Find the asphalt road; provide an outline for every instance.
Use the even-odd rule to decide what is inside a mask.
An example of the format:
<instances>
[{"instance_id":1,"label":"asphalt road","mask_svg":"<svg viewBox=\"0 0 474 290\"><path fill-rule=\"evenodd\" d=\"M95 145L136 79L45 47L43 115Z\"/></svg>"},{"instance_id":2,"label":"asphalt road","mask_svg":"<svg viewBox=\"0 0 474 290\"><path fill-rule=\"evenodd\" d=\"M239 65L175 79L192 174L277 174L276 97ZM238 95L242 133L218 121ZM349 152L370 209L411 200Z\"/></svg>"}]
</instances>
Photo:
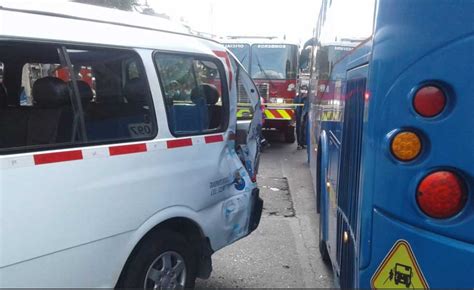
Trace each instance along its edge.
<instances>
[{"instance_id":1,"label":"asphalt road","mask_svg":"<svg viewBox=\"0 0 474 290\"><path fill-rule=\"evenodd\" d=\"M334 286L331 270L323 264L318 249L318 216L315 210L315 201L310 174L306 160L306 151L296 151L296 144L289 144L273 142L271 146L262 155L259 177L258 181L265 204L262 218L259 228L248 237L229 246L216 253L213 257L213 264L214 270L209 280L197 280L196 288L330 288Z\"/></svg>"}]
</instances>

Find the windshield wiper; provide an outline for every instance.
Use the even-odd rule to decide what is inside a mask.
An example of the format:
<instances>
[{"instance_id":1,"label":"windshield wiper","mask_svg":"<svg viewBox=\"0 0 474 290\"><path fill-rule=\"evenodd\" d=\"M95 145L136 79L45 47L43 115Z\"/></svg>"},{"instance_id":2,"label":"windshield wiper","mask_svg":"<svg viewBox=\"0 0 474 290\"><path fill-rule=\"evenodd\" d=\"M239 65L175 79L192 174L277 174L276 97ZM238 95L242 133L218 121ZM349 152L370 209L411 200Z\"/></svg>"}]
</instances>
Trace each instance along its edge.
<instances>
[{"instance_id":1,"label":"windshield wiper","mask_svg":"<svg viewBox=\"0 0 474 290\"><path fill-rule=\"evenodd\" d=\"M269 82L272 87L274 87L274 85L271 79L264 69L263 70L263 66L261 65L259 57L256 55L257 64L260 70L263 74L264 76ZM269 87L268 96L270 99L270 89Z\"/></svg>"}]
</instances>

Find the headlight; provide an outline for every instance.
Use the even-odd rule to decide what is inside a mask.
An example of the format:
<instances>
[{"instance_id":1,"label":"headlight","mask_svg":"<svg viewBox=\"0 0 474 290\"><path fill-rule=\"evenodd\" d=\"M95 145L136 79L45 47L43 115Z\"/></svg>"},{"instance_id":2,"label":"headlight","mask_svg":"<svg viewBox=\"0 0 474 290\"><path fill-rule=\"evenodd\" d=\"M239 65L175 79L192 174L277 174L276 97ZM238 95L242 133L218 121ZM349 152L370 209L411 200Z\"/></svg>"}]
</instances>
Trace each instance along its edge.
<instances>
[{"instance_id":1,"label":"headlight","mask_svg":"<svg viewBox=\"0 0 474 290\"><path fill-rule=\"evenodd\" d=\"M285 99L283 98L270 98L270 103L274 103L281 104L285 103Z\"/></svg>"}]
</instances>

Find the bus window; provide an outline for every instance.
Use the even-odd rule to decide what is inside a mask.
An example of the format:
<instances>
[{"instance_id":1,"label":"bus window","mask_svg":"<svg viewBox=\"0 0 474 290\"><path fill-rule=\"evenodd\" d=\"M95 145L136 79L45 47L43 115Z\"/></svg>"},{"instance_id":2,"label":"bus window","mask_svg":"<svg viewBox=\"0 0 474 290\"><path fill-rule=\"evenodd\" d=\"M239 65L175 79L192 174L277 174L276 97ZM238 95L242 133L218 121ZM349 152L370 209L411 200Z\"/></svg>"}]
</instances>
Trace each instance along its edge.
<instances>
[{"instance_id":1,"label":"bus window","mask_svg":"<svg viewBox=\"0 0 474 290\"><path fill-rule=\"evenodd\" d=\"M297 46L280 44L256 44L252 46L252 53L251 76L255 79L291 79L296 77L297 73L297 60L298 50Z\"/></svg>"}]
</instances>

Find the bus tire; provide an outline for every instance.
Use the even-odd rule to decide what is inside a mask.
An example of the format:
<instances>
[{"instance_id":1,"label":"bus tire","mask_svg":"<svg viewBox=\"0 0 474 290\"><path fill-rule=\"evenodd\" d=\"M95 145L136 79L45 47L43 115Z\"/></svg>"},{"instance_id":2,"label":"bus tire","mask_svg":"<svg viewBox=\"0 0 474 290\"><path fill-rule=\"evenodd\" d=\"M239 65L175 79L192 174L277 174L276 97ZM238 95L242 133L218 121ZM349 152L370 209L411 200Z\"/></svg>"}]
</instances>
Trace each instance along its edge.
<instances>
[{"instance_id":1,"label":"bus tire","mask_svg":"<svg viewBox=\"0 0 474 290\"><path fill-rule=\"evenodd\" d=\"M326 265L330 265L331 263L327 248L326 242L323 238L323 225L324 227L323 221L324 211L322 209L323 204L321 198L322 200L323 189L326 185L323 181L322 174L323 167L322 164L322 147L320 142L318 147L317 174L317 211L319 214L319 251L321 255L322 260Z\"/></svg>"},{"instance_id":2,"label":"bus tire","mask_svg":"<svg viewBox=\"0 0 474 290\"><path fill-rule=\"evenodd\" d=\"M291 144L295 142L296 141L295 132L295 127L293 126L288 126L285 130L284 132L285 136L285 142L289 144Z\"/></svg>"},{"instance_id":3,"label":"bus tire","mask_svg":"<svg viewBox=\"0 0 474 290\"><path fill-rule=\"evenodd\" d=\"M170 230L160 230L152 233L142 241L134 251L122 275L121 280L117 288L132 289L143 289L154 288L155 284L161 281L169 284L162 288L172 288L173 283L178 284L184 283L184 289L189 289L194 288L197 272L197 260L196 253L191 249L195 248L180 234ZM178 259L181 259L184 264L184 272L178 270ZM171 259L171 267L163 267L163 263L169 256ZM157 269L163 269L159 271L154 271Z\"/></svg>"},{"instance_id":4,"label":"bus tire","mask_svg":"<svg viewBox=\"0 0 474 290\"><path fill-rule=\"evenodd\" d=\"M327 248L326 242L323 240L322 233L322 229L323 225L322 220L322 214L320 214L319 217L319 251L321 255L322 261L327 265L331 265L331 262Z\"/></svg>"}]
</instances>

